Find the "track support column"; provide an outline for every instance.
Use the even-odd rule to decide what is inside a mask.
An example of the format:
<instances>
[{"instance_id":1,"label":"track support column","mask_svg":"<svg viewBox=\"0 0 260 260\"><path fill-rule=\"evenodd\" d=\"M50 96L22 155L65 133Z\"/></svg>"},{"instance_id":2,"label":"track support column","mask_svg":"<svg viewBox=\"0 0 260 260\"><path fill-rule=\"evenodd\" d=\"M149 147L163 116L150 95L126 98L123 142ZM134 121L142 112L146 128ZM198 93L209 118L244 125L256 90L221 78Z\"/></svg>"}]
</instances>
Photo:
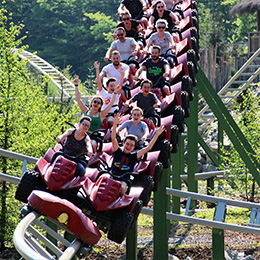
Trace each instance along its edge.
<instances>
[{"instance_id":1,"label":"track support column","mask_svg":"<svg viewBox=\"0 0 260 260\"><path fill-rule=\"evenodd\" d=\"M154 193L154 211L153 215L154 221L154 260L168 260L168 221L166 218L166 214L169 203L167 202L168 197L166 194L166 187L168 183L169 178L170 168L166 168L168 169L164 169L160 186L157 192Z\"/></svg>"},{"instance_id":2,"label":"track support column","mask_svg":"<svg viewBox=\"0 0 260 260\"><path fill-rule=\"evenodd\" d=\"M137 260L137 222L133 225L132 229L129 232L126 239L126 260Z\"/></svg>"}]
</instances>

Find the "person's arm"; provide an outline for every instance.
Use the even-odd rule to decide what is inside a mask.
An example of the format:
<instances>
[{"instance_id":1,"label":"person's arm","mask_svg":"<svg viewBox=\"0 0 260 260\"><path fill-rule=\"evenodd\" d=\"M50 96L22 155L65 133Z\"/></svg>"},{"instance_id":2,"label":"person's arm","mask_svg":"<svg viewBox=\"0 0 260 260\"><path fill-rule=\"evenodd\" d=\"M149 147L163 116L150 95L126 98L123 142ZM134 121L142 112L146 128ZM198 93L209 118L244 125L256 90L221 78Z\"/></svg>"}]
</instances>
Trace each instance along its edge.
<instances>
[{"instance_id":1,"label":"person's arm","mask_svg":"<svg viewBox=\"0 0 260 260\"><path fill-rule=\"evenodd\" d=\"M116 137L116 133L117 125L120 124L121 115L120 114L116 114L114 118L112 132L111 134L112 144L114 152L119 148L119 147Z\"/></svg>"},{"instance_id":2,"label":"person's arm","mask_svg":"<svg viewBox=\"0 0 260 260\"><path fill-rule=\"evenodd\" d=\"M142 65L137 71L134 77L135 80L137 80L139 76L140 76L142 72L146 70L146 67Z\"/></svg>"},{"instance_id":3,"label":"person's arm","mask_svg":"<svg viewBox=\"0 0 260 260\"><path fill-rule=\"evenodd\" d=\"M117 92L117 94L121 94L121 92L124 81L125 72L123 68L121 66L118 70L120 73L120 81L118 85Z\"/></svg>"},{"instance_id":4,"label":"person's arm","mask_svg":"<svg viewBox=\"0 0 260 260\"><path fill-rule=\"evenodd\" d=\"M146 46L143 51L145 53L143 54L148 54L149 52L149 50L152 44L152 39L151 41L152 35L148 40L148 42Z\"/></svg>"},{"instance_id":5,"label":"person's arm","mask_svg":"<svg viewBox=\"0 0 260 260\"><path fill-rule=\"evenodd\" d=\"M87 154L90 158L93 154L93 152L91 140L89 136L88 135L85 139Z\"/></svg>"},{"instance_id":6,"label":"person's arm","mask_svg":"<svg viewBox=\"0 0 260 260\"><path fill-rule=\"evenodd\" d=\"M107 61L108 62L112 52L115 50L114 46L114 42L113 42L110 47L106 53L105 58L104 56L104 61Z\"/></svg>"},{"instance_id":7,"label":"person's arm","mask_svg":"<svg viewBox=\"0 0 260 260\"><path fill-rule=\"evenodd\" d=\"M170 73L170 68L169 64L165 64L164 67L165 71L163 75L164 78L169 77Z\"/></svg>"},{"instance_id":8,"label":"person's arm","mask_svg":"<svg viewBox=\"0 0 260 260\"><path fill-rule=\"evenodd\" d=\"M118 14L119 14L125 11L126 8L124 4L121 3L118 8Z\"/></svg>"},{"instance_id":9,"label":"person's arm","mask_svg":"<svg viewBox=\"0 0 260 260\"><path fill-rule=\"evenodd\" d=\"M169 46L171 49L175 49L175 43L173 39L173 37L170 33L169 35Z\"/></svg>"},{"instance_id":10,"label":"person's arm","mask_svg":"<svg viewBox=\"0 0 260 260\"><path fill-rule=\"evenodd\" d=\"M148 25L148 29L149 29L153 30L154 28L154 22L155 18L153 15L149 18Z\"/></svg>"},{"instance_id":11,"label":"person's arm","mask_svg":"<svg viewBox=\"0 0 260 260\"><path fill-rule=\"evenodd\" d=\"M154 108L159 107L160 107L161 103L159 99L156 97L155 104L154 103Z\"/></svg>"},{"instance_id":12,"label":"person's arm","mask_svg":"<svg viewBox=\"0 0 260 260\"><path fill-rule=\"evenodd\" d=\"M100 64L99 62L95 61L94 64L95 70L96 68L96 75L97 81L98 91L101 92L103 87L102 86L102 85L99 72Z\"/></svg>"},{"instance_id":13,"label":"person's arm","mask_svg":"<svg viewBox=\"0 0 260 260\"><path fill-rule=\"evenodd\" d=\"M139 44L133 39L132 38L133 42L133 45L132 45L134 48L134 50L132 54L134 57L136 56L140 48Z\"/></svg>"},{"instance_id":14,"label":"person's arm","mask_svg":"<svg viewBox=\"0 0 260 260\"><path fill-rule=\"evenodd\" d=\"M128 107L132 102L133 104L133 100L131 99L129 100L127 100L124 105L126 107Z\"/></svg>"},{"instance_id":15,"label":"person's arm","mask_svg":"<svg viewBox=\"0 0 260 260\"><path fill-rule=\"evenodd\" d=\"M144 142L147 138L149 135L149 129L146 123L144 123L144 129L143 127L144 133L141 139L141 142Z\"/></svg>"},{"instance_id":16,"label":"person's arm","mask_svg":"<svg viewBox=\"0 0 260 260\"><path fill-rule=\"evenodd\" d=\"M179 24L180 21L178 15L177 15L173 12L171 10L170 15L171 19L172 18L174 24Z\"/></svg>"},{"instance_id":17,"label":"person's arm","mask_svg":"<svg viewBox=\"0 0 260 260\"><path fill-rule=\"evenodd\" d=\"M150 142L147 147L143 148L137 152L137 158L139 158L146 153L151 149L152 149L153 146L158 138L164 130L164 126L162 125L157 129L155 134Z\"/></svg>"},{"instance_id":18,"label":"person's arm","mask_svg":"<svg viewBox=\"0 0 260 260\"><path fill-rule=\"evenodd\" d=\"M86 106L81 99L80 93L78 87L78 80L77 75L75 79L74 78L75 92L75 96L78 104L82 113L85 114L87 110L87 107Z\"/></svg>"},{"instance_id":19,"label":"person's arm","mask_svg":"<svg viewBox=\"0 0 260 260\"><path fill-rule=\"evenodd\" d=\"M74 130L75 129L71 128L67 130L62 134L55 138L55 139L58 143L63 141L67 136L71 135Z\"/></svg>"},{"instance_id":20,"label":"person's arm","mask_svg":"<svg viewBox=\"0 0 260 260\"><path fill-rule=\"evenodd\" d=\"M142 7L143 11L147 10L147 6L145 1L144 0L140 0L138 1L142 4L143 8Z\"/></svg>"}]
</instances>

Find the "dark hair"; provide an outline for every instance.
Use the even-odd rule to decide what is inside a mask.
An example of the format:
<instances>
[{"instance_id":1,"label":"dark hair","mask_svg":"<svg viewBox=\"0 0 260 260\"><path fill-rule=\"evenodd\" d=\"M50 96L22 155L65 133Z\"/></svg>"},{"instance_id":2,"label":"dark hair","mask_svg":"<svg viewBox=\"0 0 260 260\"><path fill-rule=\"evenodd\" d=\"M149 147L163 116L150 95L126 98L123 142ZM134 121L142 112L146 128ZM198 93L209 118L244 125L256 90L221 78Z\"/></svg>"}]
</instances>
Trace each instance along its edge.
<instances>
[{"instance_id":1,"label":"dark hair","mask_svg":"<svg viewBox=\"0 0 260 260\"><path fill-rule=\"evenodd\" d=\"M116 82L116 78L112 77L108 79L106 83L107 88L109 84L111 82Z\"/></svg>"},{"instance_id":2,"label":"dark hair","mask_svg":"<svg viewBox=\"0 0 260 260\"><path fill-rule=\"evenodd\" d=\"M157 45L153 45L152 48L152 49L156 49L160 51L158 52L161 52L161 47Z\"/></svg>"},{"instance_id":3,"label":"dark hair","mask_svg":"<svg viewBox=\"0 0 260 260\"><path fill-rule=\"evenodd\" d=\"M137 144L138 140L136 136L131 134L128 135L124 138L123 143L125 143L127 139L128 139L135 142L135 147Z\"/></svg>"},{"instance_id":4,"label":"dark hair","mask_svg":"<svg viewBox=\"0 0 260 260\"><path fill-rule=\"evenodd\" d=\"M81 123L85 122L83 121L86 120L90 122L91 124L92 119L91 118L87 116L83 116L80 120L79 122Z\"/></svg>"},{"instance_id":5,"label":"dark hair","mask_svg":"<svg viewBox=\"0 0 260 260\"><path fill-rule=\"evenodd\" d=\"M152 81L148 80L150 79L145 79L143 80L142 81L140 87L142 88L145 83L149 83L152 88L152 83L153 85Z\"/></svg>"}]
</instances>

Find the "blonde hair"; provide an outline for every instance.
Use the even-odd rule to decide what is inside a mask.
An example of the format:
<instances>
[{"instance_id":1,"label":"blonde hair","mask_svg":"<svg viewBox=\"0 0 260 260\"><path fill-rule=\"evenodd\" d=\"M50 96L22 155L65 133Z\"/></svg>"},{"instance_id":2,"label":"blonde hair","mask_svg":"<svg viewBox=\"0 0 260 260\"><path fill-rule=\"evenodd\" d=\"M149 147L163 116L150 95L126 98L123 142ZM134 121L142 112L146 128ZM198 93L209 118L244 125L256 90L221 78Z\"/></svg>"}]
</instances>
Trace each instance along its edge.
<instances>
[{"instance_id":1,"label":"blonde hair","mask_svg":"<svg viewBox=\"0 0 260 260\"><path fill-rule=\"evenodd\" d=\"M131 114L132 116L134 111L138 111L142 114L140 115L143 116L143 111L140 107L136 107L132 109Z\"/></svg>"}]
</instances>

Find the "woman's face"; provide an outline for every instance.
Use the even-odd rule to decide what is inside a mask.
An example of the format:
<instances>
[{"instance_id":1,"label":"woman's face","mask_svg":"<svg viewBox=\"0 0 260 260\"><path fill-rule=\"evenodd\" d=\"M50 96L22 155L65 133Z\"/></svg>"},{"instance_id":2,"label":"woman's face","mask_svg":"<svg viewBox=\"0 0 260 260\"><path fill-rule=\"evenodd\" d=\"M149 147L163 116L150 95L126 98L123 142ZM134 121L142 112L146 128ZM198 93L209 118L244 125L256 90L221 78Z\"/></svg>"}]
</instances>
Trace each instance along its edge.
<instances>
[{"instance_id":1,"label":"woman's face","mask_svg":"<svg viewBox=\"0 0 260 260\"><path fill-rule=\"evenodd\" d=\"M122 20L124 24L129 24L130 22L130 18L128 14L124 14L122 17Z\"/></svg>"},{"instance_id":2,"label":"woman's face","mask_svg":"<svg viewBox=\"0 0 260 260\"><path fill-rule=\"evenodd\" d=\"M158 23L157 26L157 30L158 32L162 32L165 31L166 27L167 26L163 23Z\"/></svg>"},{"instance_id":3,"label":"woman's face","mask_svg":"<svg viewBox=\"0 0 260 260\"><path fill-rule=\"evenodd\" d=\"M91 103L92 107L93 108L97 109L101 108L101 100L98 98L94 98Z\"/></svg>"},{"instance_id":4,"label":"woman's face","mask_svg":"<svg viewBox=\"0 0 260 260\"><path fill-rule=\"evenodd\" d=\"M162 12L164 11L165 7L163 3L159 2L156 6L156 10L161 13Z\"/></svg>"},{"instance_id":5,"label":"woman's face","mask_svg":"<svg viewBox=\"0 0 260 260\"><path fill-rule=\"evenodd\" d=\"M134 122L140 122L141 120L142 115L140 111L136 110L134 110L132 114L132 118Z\"/></svg>"}]
</instances>

